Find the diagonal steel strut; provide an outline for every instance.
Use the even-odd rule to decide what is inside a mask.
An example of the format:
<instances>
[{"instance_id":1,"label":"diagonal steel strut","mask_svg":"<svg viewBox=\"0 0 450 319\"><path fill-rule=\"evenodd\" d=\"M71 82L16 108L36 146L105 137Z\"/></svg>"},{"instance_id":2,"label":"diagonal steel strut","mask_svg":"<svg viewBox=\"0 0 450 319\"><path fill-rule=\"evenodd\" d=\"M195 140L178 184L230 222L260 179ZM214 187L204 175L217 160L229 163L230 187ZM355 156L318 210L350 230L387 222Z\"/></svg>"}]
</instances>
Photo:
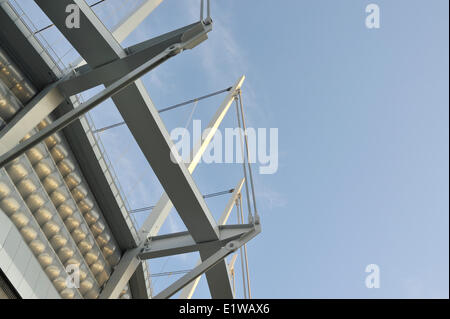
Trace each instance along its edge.
<instances>
[{"instance_id":1,"label":"diagonal steel strut","mask_svg":"<svg viewBox=\"0 0 450 319\"><path fill-rule=\"evenodd\" d=\"M228 243L213 254L192 270L187 274L165 289L153 298L158 299L164 299L169 298L175 294L184 287L193 281L199 276L208 271L218 263L224 260L224 258L235 251L254 237L261 232L261 228L260 224L255 224L254 228L240 238L234 241Z\"/></svg>"},{"instance_id":2,"label":"diagonal steel strut","mask_svg":"<svg viewBox=\"0 0 450 319\"><path fill-rule=\"evenodd\" d=\"M213 137L234 100L234 96L241 87L246 77L242 76L235 84L229 92L211 121L208 126L204 131L209 134L204 134L202 139L192 151L191 156L192 161L187 166L189 173L193 173L200 160L200 159ZM140 261L138 254L134 251L127 251L122 259L119 263L120 268L116 269L107 283L99 298L116 298L134 272ZM145 220L139 232L141 243L140 247L143 247L148 237L157 235L169 213L174 206L166 193L164 193L159 200L149 216Z\"/></svg>"}]
</instances>

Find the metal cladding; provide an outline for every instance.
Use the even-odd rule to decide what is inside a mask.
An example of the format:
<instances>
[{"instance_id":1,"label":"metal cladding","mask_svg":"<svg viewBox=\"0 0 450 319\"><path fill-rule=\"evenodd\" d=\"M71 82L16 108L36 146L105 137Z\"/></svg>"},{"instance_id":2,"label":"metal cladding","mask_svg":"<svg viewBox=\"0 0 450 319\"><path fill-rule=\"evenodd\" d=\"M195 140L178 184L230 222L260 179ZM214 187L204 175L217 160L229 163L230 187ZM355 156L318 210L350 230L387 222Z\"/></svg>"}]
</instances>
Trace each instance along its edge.
<instances>
[{"instance_id":1,"label":"metal cladding","mask_svg":"<svg viewBox=\"0 0 450 319\"><path fill-rule=\"evenodd\" d=\"M119 263L121 253L98 206L95 201L70 149L61 134L57 133L29 150L21 156L0 170L0 209L6 213L22 235L62 298L98 298L102 286L109 278L113 267ZM0 48L0 123L7 124L22 107L37 93ZM66 288L67 266L74 264L80 266L80 288ZM51 119L47 118L23 139L27 139L50 123ZM121 298L130 298L131 294L128 285L121 294Z\"/></svg>"}]
</instances>

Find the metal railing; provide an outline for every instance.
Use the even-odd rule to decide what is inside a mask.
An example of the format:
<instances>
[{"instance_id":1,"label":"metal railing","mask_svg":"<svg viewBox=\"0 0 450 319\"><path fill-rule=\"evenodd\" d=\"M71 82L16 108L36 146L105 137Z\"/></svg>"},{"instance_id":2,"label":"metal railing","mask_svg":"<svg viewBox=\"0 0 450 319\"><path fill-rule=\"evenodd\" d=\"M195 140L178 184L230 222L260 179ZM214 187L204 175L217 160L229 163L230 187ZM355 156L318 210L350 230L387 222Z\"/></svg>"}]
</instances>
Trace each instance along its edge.
<instances>
[{"instance_id":1,"label":"metal railing","mask_svg":"<svg viewBox=\"0 0 450 319\"><path fill-rule=\"evenodd\" d=\"M68 68L50 44L46 38L43 34L36 32L39 30L36 26L19 3L15 0L8 0L11 9L15 12L17 16L21 21L29 30L32 34L36 41L40 44L42 48L48 55L59 69L62 72Z\"/></svg>"}]
</instances>

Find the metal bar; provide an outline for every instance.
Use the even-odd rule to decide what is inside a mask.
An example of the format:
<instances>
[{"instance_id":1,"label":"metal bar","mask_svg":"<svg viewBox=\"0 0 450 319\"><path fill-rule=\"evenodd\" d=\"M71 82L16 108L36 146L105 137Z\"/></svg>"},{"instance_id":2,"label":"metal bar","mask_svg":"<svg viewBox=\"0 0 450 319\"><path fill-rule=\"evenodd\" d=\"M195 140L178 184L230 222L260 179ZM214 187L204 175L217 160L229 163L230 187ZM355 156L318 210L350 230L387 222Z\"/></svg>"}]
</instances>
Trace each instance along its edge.
<instances>
[{"instance_id":1,"label":"metal bar","mask_svg":"<svg viewBox=\"0 0 450 319\"><path fill-rule=\"evenodd\" d=\"M50 24L46 26L39 30L33 33L36 34L37 34L41 32L54 26L55 26L54 24ZM101 0L97 2L89 6L92 8L105 1L107 0Z\"/></svg>"},{"instance_id":2,"label":"metal bar","mask_svg":"<svg viewBox=\"0 0 450 319\"><path fill-rule=\"evenodd\" d=\"M185 274L191 271L193 269L190 269L186 270L181 270L168 272L156 273L151 274L150 277L159 277L175 275L181 274Z\"/></svg>"},{"instance_id":3,"label":"metal bar","mask_svg":"<svg viewBox=\"0 0 450 319\"><path fill-rule=\"evenodd\" d=\"M204 132L209 132L199 143L191 152L191 157L192 161L187 166L188 171L192 174L199 163L200 159L218 128L233 101L235 92L242 86L245 76L242 76L236 83L222 103L218 110L209 124L207 128L205 128ZM150 236L155 236L159 231L168 214L173 206L167 194L163 194L163 195L158 202L153 212L148 216L140 230L141 240L145 240Z\"/></svg>"},{"instance_id":4,"label":"metal bar","mask_svg":"<svg viewBox=\"0 0 450 319\"><path fill-rule=\"evenodd\" d=\"M244 269L242 269L243 273L243 278L245 273L245 277L247 281L247 290L249 299L251 299L251 295L250 280L249 275L248 260L247 253L246 244L243 245L244 251L244 257L245 271L244 273ZM239 206L241 217L242 221L243 219L243 212L242 201L242 197L240 197L239 200L240 205ZM241 249L241 259L242 257L242 246Z\"/></svg>"},{"instance_id":5,"label":"metal bar","mask_svg":"<svg viewBox=\"0 0 450 319\"><path fill-rule=\"evenodd\" d=\"M76 69L75 74L59 84L60 89L68 96L70 96L97 86L107 83L111 83L128 73L171 46L179 46L179 50L181 51L187 48L191 48L200 43L205 39L205 35L210 31L211 27L206 26L200 22L197 22L142 42L126 49L127 55L105 64L93 68L87 65Z\"/></svg>"},{"instance_id":6,"label":"metal bar","mask_svg":"<svg viewBox=\"0 0 450 319\"><path fill-rule=\"evenodd\" d=\"M113 128L125 125L127 124L124 122L120 122L115 124L114 124L92 131L94 133L99 133Z\"/></svg>"},{"instance_id":7,"label":"metal bar","mask_svg":"<svg viewBox=\"0 0 450 319\"><path fill-rule=\"evenodd\" d=\"M191 47L192 42L197 43L199 37L201 38L208 30L199 22L162 35L134 46L138 48L125 57L117 59L111 62L93 69L87 66L77 71L77 75L71 76L67 75L66 77L51 85L43 91L26 106L0 134L0 155L8 151L20 141L26 133L30 131L43 119L61 104L65 98L80 92L110 81L114 81L128 74L173 45L180 45L176 50L181 50L186 47ZM155 63L152 67L156 67L159 63Z\"/></svg>"},{"instance_id":8,"label":"metal bar","mask_svg":"<svg viewBox=\"0 0 450 319\"><path fill-rule=\"evenodd\" d=\"M203 198L208 198L215 197L231 193L235 190L233 189L215 193L204 195L203 194ZM130 210L129 213L136 213L151 210L155 207L155 205L153 206L143 207L141 208Z\"/></svg>"},{"instance_id":9,"label":"metal bar","mask_svg":"<svg viewBox=\"0 0 450 319\"><path fill-rule=\"evenodd\" d=\"M227 222L234 205L241 193L242 188L244 184L244 179L241 179L234 189L233 193L224 209L218 222L219 225L225 225ZM190 299L192 296L200 280L200 277L198 277L188 285L184 287L180 294L178 298L181 299ZM200 265L202 259L200 258L197 262L196 266Z\"/></svg>"},{"instance_id":10,"label":"metal bar","mask_svg":"<svg viewBox=\"0 0 450 319\"><path fill-rule=\"evenodd\" d=\"M206 95L184 102L168 107L159 110L159 113L162 113L173 109L199 101L225 92L229 92L232 88L233 87L228 87L228 88L214 92L210 94Z\"/></svg>"},{"instance_id":11,"label":"metal bar","mask_svg":"<svg viewBox=\"0 0 450 319\"><path fill-rule=\"evenodd\" d=\"M195 199L199 205L199 195L192 178L183 166L172 163L169 159L172 144L170 137L153 104L142 82L138 80L111 98L129 127L140 148L152 167L166 192L173 197L177 187L183 190L190 189L191 196L193 192ZM109 31L105 27L83 0L60 0L56 2L51 0L34 0L42 9L85 60L92 69L125 56L126 53ZM139 259L136 264L136 253L122 263L112 275L102 292L101 297L117 297L124 285L129 279L139 264ZM67 5L77 3L80 8L82 22L82 29L69 29L65 27L65 17L61 13ZM199 212L207 208L203 202L201 209L192 203L174 202L175 206L179 212L187 207ZM198 41L206 38L206 34L192 43L185 49L193 48ZM182 179L181 183L172 182L178 177ZM155 152L162 156L154 156ZM134 105L131 110L128 105ZM105 83L106 87L112 83Z\"/></svg>"},{"instance_id":12,"label":"metal bar","mask_svg":"<svg viewBox=\"0 0 450 319\"><path fill-rule=\"evenodd\" d=\"M157 111L161 113L183 106L202 100L211 97L231 90L232 88L233 87L229 87L229 88L218 91L207 95L203 96L184 102L168 107L167 107ZM107 130L113 128L127 124L123 121L121 122L97 129L98 130L92 131L95 133L99 133Z\"/></svg>"},{"instance_id":13,"label":"metal bar","mask_svg":"<svg viewBox=\"0 0 450 319\"><path fill-rule=\"evenodd\" d=\"M247 299L247 293L245 276L244 265L244 259L243 250L241 246L239 249L240 253L241 269L242 275L243 291L244 299ZM240 198L236 201L237 219L238 223L243 223L243 220L242 209L240 208L241 204ZM242 216L242 220L241 218Z\"/></svg>"},{"instance_id":14,"label":"metal bar","mask_svg":"<svg viewBox=\"0 0 450 319\"><path fill-rule=\"evenodd\" d=\"M62 129L96 106L122 90L146 73L152 68L154 64L159 63L168 58L173 52L173 50L167 49L137 69L131 72L117 81L112 85L108 87L78 107L60 117L48 126L31 137L18 145L0 157L0 167L4 167L7 163L21 155L29 149L43 141L46 138Z\"/></svg>"},{"instance_id":15,"label":"metal bar","mask_svg":"<svg viewBox=\"0 0 450 319\"><path fill-rule=\"evenodd\" d=\"M23 108L13 118L0 133L0 155L3 157L6 153L10 151L22 140L25 135L38 125L38 123L54 110L58 106L64 101L64 97L54 83L42 91Z\"/></svg>"},{"instance_id":16,"label":"metal bar","mask_svg":"<svg viewBox=\"0 0 450 319\"><path fill-rule=\"evenodd\" d=\"M97 67L126 56L126 53L119 43L98 17L84 0L35 0L36 3L55 25L59 30L78 52L89 64L93 68ZM81 23L80 28L67 28L65 23L66 17L64 13L67 6L73 4L77 5L80 10L80 19Z\"/></svg>"},{"instance_id":17,"label":"metal bar","mask_svg":"<svg viewBox=\"0 0 450 319\"><path fill-rule=\"evenodd\" d=\"M175 294L181 289L186 286L193 281L198 277L213 267L227 256L235 251L244 244L261 232L261 227L258 223L254 229L243 236L238 240L229 242L225 247L220 248L217 252L213 254L190 272L181 278L154 297L156 299L164 299L169 298Z\"/></svg>"},{"instance_id":18,"label":"metal bar","mask_svg":"<svg viewBox=\"0 0 450 319\"><path fill-rule=\"evenodd\" d=\"M118 79L128 74L159 54L169 47L176 45L181 46L176 50L181 50L186 47L192 47L191 42L197 43L201 37L209 30L199 22L176 30L136 45L134 51L125 57L117 59L111 62L93 69L87 66L78 71L76 76L67 76L56 83L51 85L29 103L0 134L0 152L4 152L8 151L20 141L26 133L30 131L43 119L65 100L64 98L104 83ZM153 67L159 65L155 63Z\"/></svg>"},{"instance_id":19,"label":"metal bar","mask_svg":"<svg viewBox=\"0 0 450 319\"><path fill-rule=\"evenodd\" d=\"M236 254L234 254L229 264L230 274L232 276L233 284L233 293L236 297L236 290L235 273L235 266L234 266L238 255Z\"/></svg>"},{"instance_id":20,"label":"metal bar","mask_svg":"<svg viewBox=\"0 0 450 319\"><path fill-rule=\"evenodd\" d=\"M218 239L213 241L206 241L201 243L197 243L189 232L184 232L152 237L148 239L148 241L138 256L140 260L144 260L176 255L199 251L208 251L212 250L214 252L219 248L231 241L240 238L241 236L254 228L253 224L241 224L235 225L221 226Z\"/></svg>"},{"instance_id":21,"label":"metal bar","mask_svg":"<svg viewBox=\"0 0 450 319\"><path fill-rule=\"evenodd\" d=\"M256 204L255 190L251 165L251 161L249 151L248 139L247 134L247 130L245 120L244 110L243 106L241 90L238 93L240 105L241 112L242 122L244 133L245 146L247 157L247 163L249 172L252 195L254 210L256 219L259 219Z\"/></svg>"},{"instance_id":22,"label":"metal bar","mask_svg":"<svg viewBox=\"0 0 450 319\"><path fill-rule=\"evenodd\" d=\"M112 34L117 41L121 43L127 38L129 34L137 28L142 22L163 0L148 0L139 7L128 17L122 22L113 30ZM78 67L87 63L83 58L79 58L70 64L73 66Z\"/></svg>"},{"instance_id":23,"label":"metal bar","mask_svg":"<svg viewBox=\"0 0 450 319\"><path fill-rule=\"evenodd\" d=\"M245 179L246 187L245 186L248 209L248 222L250 223L252 220L251 208L249 190L247 175L247 170L245 161L246 157L246 153L244 151L244 143L242 133L243 130L241 124L240 117L239 106L237 98L235 100L236 104L237 118L239 130L239 134L240 140L242 159L243 169ZM243 218L242 217L242 222L244 222Z\"/></svg>"},{"instance_id":24,"label":"metal bar","mask_svg":"<svg viewBox=\"0 0 450 319\"><path fill-rule=\"evenodd\" d=\"M191 271L154 297L154 299L168 299L190 283L196 278L204 273L213 267L227 256L233 252L232 248L228 247L223 247Z\"/></svg>"},{"instance_id":25,"label":"metal bar","mask_svg":"<svg viewBox=\"0 0 450 319\"><path fill-rule=\"evenodd\" d=\"M236 92L242 85L246 76L242 76L233 87L230 92L224 100L206 129L213 135L207 136L200 141L201 146L193 149L192 154L193 159L188 166L188 171L192 174L196 167L202 155L228 110L234 98ZM140 244L142 248L148 237L157 235L173 206L173 205L166 192L161 197L153 211L147 218L139 231L139 234L141 242ZM114 271L101 294L99 298L117 298L124 286L123 282L127 279L127 276L133 273L137 266L133 263L127 260L121 260L119 264L121 265L123 270L119 271ZM135 260L138 260L136 253Z\"/></svg>"},{"instance_id":26,"label":"metal bar","mask_svg":"<svg viewBox=\"0 0 450 319\"><path fill-rule=\"evenodd\" d=\"M203 198L208 198L215 197L231 193L235 190L233 189L229 189L231 190L228 190L220 192L204 195Z\"/></svg>"}]
</instances>

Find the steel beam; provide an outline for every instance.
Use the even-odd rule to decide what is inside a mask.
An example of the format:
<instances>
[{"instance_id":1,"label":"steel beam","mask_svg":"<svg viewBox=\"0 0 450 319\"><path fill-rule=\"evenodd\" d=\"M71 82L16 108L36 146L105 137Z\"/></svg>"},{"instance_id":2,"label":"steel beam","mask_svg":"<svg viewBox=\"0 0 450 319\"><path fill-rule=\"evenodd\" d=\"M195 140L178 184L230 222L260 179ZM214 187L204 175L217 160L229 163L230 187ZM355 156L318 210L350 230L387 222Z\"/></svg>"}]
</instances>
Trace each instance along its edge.
<instances>
[{"instance_id":1,"label":"steel beam","mask_svg":"<svg viewBox=\"0 0 450 319\"><path fill-rule=\"evenodd\" d=\"M43 129L31 137L0 156L0 167L2 167L12 160L23 154L29 149L40 143L46 138L61 130L90 110L119 92L128 86L150 70L155 63L160 63L160 61L165 59L173 53L172 50L168 49L152 59L140 67L97 94L86 102L81 104L80 106L65 114Z\"/></svg>"},{"instance_id":2,"label":"steel beam","mask_svg":"<svg viewBox=\"0 0 450 319\"><path fill-rule=\"evenodd\" d=\"M235 251L254 237L261 232L261 228L260 224L255 224L253 229L238 239L230 242L225 246L221 248L184 276L171 285L154 297L156 299L164 299L169 298L175 294L184 287L193 281L198 277L216 265L226 257Z\"/></svg>"},{"instance_id":3,"label":"steel beam","mask_svg":"<svg viewBox=\"0 0 450 319\"><path fill-rule=\"evenodd\" d=\"M41 92L34 98L17 114L13 118L0 132L0 155L3 155L15 147L23 138L27 134L35 127L58 106L63 102L65 98L57 87L56 85L51 85Z\"/></svg>"},{"instance_id":4,"label":"steel beam","mask_svg":"<svg viewBox=\"0 0 450 319\"><path fill-rule=\"evenodd\" d=\"M99 19L84 0L35 0L36 3L44 12L61 32L65 36L84 59L89 63L91 67L96 67L126 56L125 52L118 42L106 27ZM66 8L70 5L77 5L80 10L80 28L66 28Z\"/></svg>"},{"instance_id":5,"label":"steel beam","mask_svg":"<svg viewBox=\"0 0 450 319\"><path fill-rule=\"evenodd\" d=\"M170 158L170 153L173 149L173 144L146 91L141 82L138 81L114 96L113 100L140 147L177 210L196 241L213 240L217 237L217 227L193 181L187 168L179 163L171 163ZM93 68L112 61L119 57L124 57L124 50L118 50L115 41L108 37L97 36L104 31L95 16L90 14L88 6L80 4L81 0L59 0L57 6L52 0L35 0L71 43ZM85 37L86 31L82 35L79 30L66 28L63 20L58 17L67 4L78 3L82 13L81 24L88 24L87 30L93 33L98 32L94 37ZM91 47L92 43L97 44L101 42L101 51ZM163 156L153 157L154 153L163 154ZM133 108L128 107L133 104Z\"/></svg>"},{"instance_id":6,"label":"steel beam","mask_svg":"<svg viewBox=\"0 0 450 319\"><path fill-rule=\"evenodd\" d=\"M189 253L205 249L217 251L221 247L225 246L229 242L237 239L254 228L254 224L238 224L236 225L224 225L219 227L219 239L214 241L210 241L199 243L195 241L189 232L182 232L152 237L148 239L147 243L139 254L139 259L144 260L169 256L180 254Z\"/></svg>"},{"instance_id":7,"label":"steel beam","mask_svg":"<svg viewBox=\"0 0 450 319\"><path fill-rule=\"evenodd\" d=\"M75 70L75 75L63 81L59 84L59 88L64 92L66 96L70 96L100 85L113 82L141 65L161 52L174 45L179 45L181 50L192 48L206 39L206 34L211 30L211 26L207 26L200 22L198 22L162 35L125 49L127 56L98 67L93 68L88 65L85 65Z\"/></svg>"},{"instance_id":8,"label":"steel beam","mask_svg":"<svg viewBox=\"0 0 450 319\"><path fill-rule=\"evenodd\" d=\"M150 164L163 187L173 203L185 224L192 233L194 238L199 241L217 239L217 226L206 204L184 164L172 162L170 156L174 147L169 135L159 115L142 84L131 85L112 98L147 160ZM111 55L111 61L119 57L124 57L124 52L112 36L101 23L86 3L81 0L59 0L56 5L53 0L34 0L49 17L74 47L92 67L99 66L100 60L99 54L106 48L107 54ZM64 17L62 13L68 4L77 4L80 8L81 17L80 24L84 27L78 29L74 28L70 29L66 27ZM89 47L93 43L97 44L95 48ZM160 156L153 156L156 152ZM128 105L133 105L132 109Z\"/></svg>"},{"instance_id":9,"label":"steel beam","mask_svg":"<svg viewBox=\"0 0 450 319\"><path fill-rule=\"evenodd\" d=\"M70 76L68 75L54 84L50 85L36 96L26 107L22 109L4 129L0 133L0 155L4 154L18 144L20 140L40 122L52 112L68 97L97 86L108 82L110 83L125 76L162 52L173 46L179 51L193 47L205 39L206 33L210 31L210 26L205 26L201 21L162 35L134 46L127 49L128 55L96 68L85 66L76 71L74 75ZM160 64L155 62L150 70L158 66Z\"/></svg>"},{"instance_id":10,"label":"steel beam","mask_svg":"<svg viewBox=\"0 0 450 319\"><path fill-rule=\"evenodd\" d=\"M199 146L193 149L191 153L192 160L187 166L189 173L193 173L200 159L218 128L220 124L230 107L238 90L240 89L246 77L242 76L231 89L227 95L207 127L204 132L208 132L200 142L199 140ZM168 195L165 192L161 197L144 222L139 232L139 236L141 241L141 249L149 236L156 236L173 207ZM135 270L135 261L139 260L136 253L134 263L127 260L121 260L119 264L122 264L121 271L114 271L102 292L99 298L117 298L120 292L124 287L120 285L120 281Z\"/></svg>"},{"instance_id":11,"label":"steel beam","mask_svg":"<svg viewBox=\"0 0 450 319\"><path fill-rule=\"evenodd\" d=\"M161 4L163 0L148 0L140 6L129 15L122 20L113 30L112 33L117 42L121 43L135 30L154 9ZM79 58L70 65L77 67L79 67L86 64L86 62L83 58Z\"/></svg>"},{"instance_id":12,"label":"steel beam","mask_svg":"<svg viewBox=\"0 0 450 319\"><path fill-rule=\"evenodd\" d=\"M241 76L231 89L223 101L210 122L203 132L201 141L198 141L197 145L192 149L190 157L191 161L187 166L188 171L192 174L197 166L201 158L229 109L234 99L235 94L241 87L245 79L245 76ZM157 235L164 222L173 206L173 205L166 193L164 193L159 200L149 216L147 217L139 231L142 242L145 241L148 237Z\"/></svg>"},{"instance_id":13,"label":"steel beam","mask_svg":"<svg viewBox=\"0 0 450 319\"><path fill-rule=\"evenodd\" d=\"M243 186L245 179L243 178L236 186L222 214L218 222L219 225L225 225L234 206L237 200L241 193L241 190ZM192 298L192 296L201 278L200 276L183 288L178 297L180 299L188 299ZM219 266L220 271L223 273L223 265L219 265L226 262L223 261L218 264L215 268ZM197 262L196 266L200 265L202 261L201 257ZM209 291L215 291L215 287L214 289ZM206 251L203 253L205 254L208 252ZM213 273L211 277L215 275ZM209 280L208 283L209 285Z\"/></svg>"}]
</instances>

